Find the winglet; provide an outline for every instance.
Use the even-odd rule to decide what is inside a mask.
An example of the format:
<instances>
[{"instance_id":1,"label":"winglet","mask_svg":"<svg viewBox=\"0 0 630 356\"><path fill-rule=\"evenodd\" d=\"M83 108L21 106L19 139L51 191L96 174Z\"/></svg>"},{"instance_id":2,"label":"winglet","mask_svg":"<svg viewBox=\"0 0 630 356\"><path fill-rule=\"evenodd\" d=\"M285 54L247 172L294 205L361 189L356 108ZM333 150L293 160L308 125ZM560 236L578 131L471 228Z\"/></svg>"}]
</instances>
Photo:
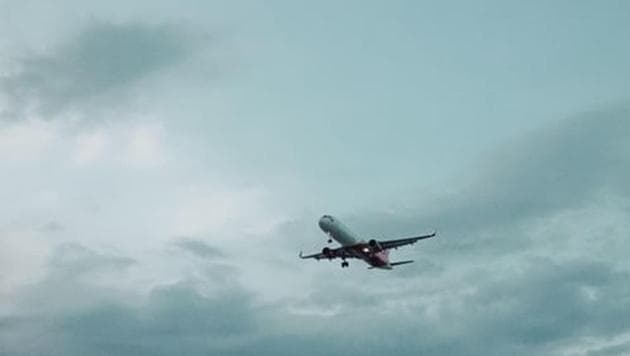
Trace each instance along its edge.
<instances>
[{"instance_id":1,"label":"winglet","mask_svg":"<svg viewBox=\"0 0 630 356\"><path fill-rule=\"evenodd\" d=\"M421 237L421 239L425 239L435 237L437 235L437 231L436 229L432 229L434 230L430 233Z\"/></svg>"},{"instance_id":2,"label":"winglet","mask_svg":"<svg viewBox=\"0 0 630 356\"><path fill-rule=\"evenodd\" d=\"M299 258L302 258L303 260L303 253L301 250L299 253Z\"/></svg>"}]
</instances>

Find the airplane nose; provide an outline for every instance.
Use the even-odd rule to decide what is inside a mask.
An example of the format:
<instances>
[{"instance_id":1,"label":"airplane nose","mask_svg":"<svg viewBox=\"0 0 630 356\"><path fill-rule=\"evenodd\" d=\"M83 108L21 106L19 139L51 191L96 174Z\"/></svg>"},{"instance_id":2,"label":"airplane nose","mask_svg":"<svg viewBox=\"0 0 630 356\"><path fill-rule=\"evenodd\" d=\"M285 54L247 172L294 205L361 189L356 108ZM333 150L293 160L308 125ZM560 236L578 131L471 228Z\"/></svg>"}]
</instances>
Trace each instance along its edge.
<instances>
[{"instance_id":1,"label":"airplane nose","mask_svg":"<svg viewBox=\"0 0 630 356\"><path fill-rule=\"evenodd\" d=\"M321 229L325 229L327 222L327 218L328 217L324 216L319 219L318 224Z\"/></svg>"},{"instance_id":2,"label":"airplane nose","mask_svg":"<svg viewBox=\"0 0 630 356\"><path fill-rule=\"evenodd\" d=\"M325 231L327 231L327 230L329 226L332 221L332 218L328 215L323 215L319 220L318 224L321 229Z\"/></svg>"}]
</instances>

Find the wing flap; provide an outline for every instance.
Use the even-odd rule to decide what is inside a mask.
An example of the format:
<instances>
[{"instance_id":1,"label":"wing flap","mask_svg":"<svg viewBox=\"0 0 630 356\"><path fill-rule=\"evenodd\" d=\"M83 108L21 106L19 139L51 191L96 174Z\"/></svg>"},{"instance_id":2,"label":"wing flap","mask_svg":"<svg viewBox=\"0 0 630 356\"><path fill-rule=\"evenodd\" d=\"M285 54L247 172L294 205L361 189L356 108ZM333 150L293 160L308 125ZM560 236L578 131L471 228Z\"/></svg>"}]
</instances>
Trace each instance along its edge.
<instances>
[{"instance_id":1,"label":"wing flap","mask_svg":"<svg viewBox=\"0 0 630 356\"><path fill-rule=\"evenodd\" d=\"M412 263L415 261L413 260L404 260L406 261L402 261L394 262L390 263L390 266L396 266L406 264Z\"/></svg>"},{"instance_id":2,"label":"wing flap","mask_svg":"<svg viewBox=\"0 0 630 356\"><path fill-rule=\"evenodd\" d=\"M313 258L317 260L324 259L329 259L331 260L337 258L354 258L355 256L347 251L345 247L338 247L340 248L328 249L327 253L321 252L308 255L303 255L302 250L299 254L299 258L306 259Z\"/></svg>"}]
</instances>

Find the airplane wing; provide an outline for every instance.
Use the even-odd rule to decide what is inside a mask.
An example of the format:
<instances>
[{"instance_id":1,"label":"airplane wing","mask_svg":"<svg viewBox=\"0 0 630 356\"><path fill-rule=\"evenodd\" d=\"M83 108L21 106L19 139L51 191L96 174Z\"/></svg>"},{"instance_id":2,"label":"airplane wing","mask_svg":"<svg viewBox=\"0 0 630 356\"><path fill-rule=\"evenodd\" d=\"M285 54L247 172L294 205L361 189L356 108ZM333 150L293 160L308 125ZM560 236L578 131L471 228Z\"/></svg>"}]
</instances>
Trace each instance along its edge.
<instances>
[{"instance_id":1,"label":"airplane wing","mask_svg":"<svg viewBox=\"0 0 630 356\"><path fill-rule=\"evenodd\" d=\"M407 245L413 244L420 240L430 238L436 236L435 230L433 233L426 235L419 236L392 240L386 240L378 242L383 249L389 249L396 248Z\"/></svg>"},{"instance_id":2,"label":"airplane wing","mask_svg":"<svg viewBox=\"0 0 630 356\"><path fill-rule=\"evenodd\" d=\"M326 248L321 252L308 255L304 255L300 251L299 258L306 259L313 258L317 260L324 259L347 258L351 258L356 257L350 253L343 247L338 248Z\"/></svg>"}]
</instances>

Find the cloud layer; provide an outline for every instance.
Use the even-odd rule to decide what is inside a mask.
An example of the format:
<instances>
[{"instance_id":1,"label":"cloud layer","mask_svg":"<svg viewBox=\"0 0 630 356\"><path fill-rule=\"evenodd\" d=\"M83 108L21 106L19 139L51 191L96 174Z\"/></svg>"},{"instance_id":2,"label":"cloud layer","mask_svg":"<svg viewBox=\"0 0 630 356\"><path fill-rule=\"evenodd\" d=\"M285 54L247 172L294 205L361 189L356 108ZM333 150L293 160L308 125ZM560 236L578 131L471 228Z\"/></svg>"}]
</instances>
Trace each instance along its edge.
<instances>
[{"instance_id":1,"label":"cloud layer","mask_svg":"<svg viewBox=\"0 0 630 356\"><path fill-rule=\"evenodd\" d=\"M177 240L173 257L198 256L188 264L196 271L193 277L152 287L147 294L120 289L110 276L133 273L136 263L127 257L103 254L79 245L61 245L51 257L47 274L40 282L19 292L21 302L1 323L2 352L7 355L64 354L166 355L184 351L192 356L213 353L241 355L256 354L290 355L296 352L311 355L350 353L414 355L467 354L471 355L604 353L627 351L629 293L630 264L611 250L627 251L628 197L621 179L629 173L620 163L629 156L625 141L627 109L615 108L568 119L542 136L535 132L513 147L492 157L479 181L434 210L419 209L417 217L385 218L376 221L391 231L412 229L433 220L445 229L438 238L419 246L420 262L397 274L381 275L353 270L354 277L343 275L329 278L337 269L324 264L304 265L292 262L299 275L316 272L309 277L312 284L302 294L269 303L258 299L256 290L241 282L243 269L230 264L247 263L240 255L229 255L199 239ZM295 242L289 239L279 246L261 247L261 251L292 254ZM272 278L279 265L266 264L267 271L257 271L260 278ZM373 225L375 221L355 219L357 225ZM291 276L281 288L291 289Z\"/></svg>"},{"instance_id":2,"label":"cloud layer","mask_svg":"<svg viewBox=\"0 0 630 356\"><path fill-rule=\"evenodd\" d=\"M49 117L65 110L84 108L100 103L110 95L114 95L117 100L121 100L120 91L128 90L130 85L181 61L191 54L194 44L192 38L179 28L165 25L125 24L116 24L105 22L92 22L72 39L54 47L47 53L31 54L22 58L16 71L5 76L0 81L0 87L11 105L5 115L15 116L17 112L35 112Z\"/></svg>"},{"instance_id":3,"label":"cloud layer","mask_svg":"<svg viewBox=\"0 0 630 356\"><path fill-rule=\"evenodd\" d=\"M322 118L330 111L306 112L326 103L305 100L323 90L314 77L294 75L312 64L313 50L302 52L289 30L274 38L251 34L265 27L242 14L252 56L250 72L221 88L221 95L210 96L202 83L208 74L198 69L214 65L194 55L214 51L213 42L199 41L201 29L167 22L91 20L49 47L7 54L16 68L3 68L1 79L0 170L8 173L0 190L0 242L0 355L320 355L343 354L382 355L511 355L515 354L598 355L630 353L630 264L628 260L630 225L630 109L628 105L613 105L556 120L504 142L452 180L434 183L438 191L427 199L418 183L430 170L387 171L390 156L412 166L405 158L423 155L448 156L445 152L420 144L378 141L416 126L395 120L383 137L385 122L368 122L371 107L346 95L335 100L366 115L349 121ZM342 271L335 263L297 260L299 249L320 249L325 240L315 224L323 206L367 238L401 237L438 228L438 237L392 253L394 259L417 261L390 272L367 270L358 260ZM401 182L400 194L387 194L374 182ZM382 87L393 98L414 90L408 85ZM281 16L264 13L270 27L281 26ZM391 209L381 208L384 194L392 201L406 201ZM377 105L381 113L397 114L386 107L403 102L391 101ZM330 63L325 77L343 82ZM142 100L143 110L130 109L125 103ZM278 68L291 80L265 72ZM374 154L380 157L353 162L353 158ZM294 113L313 115L303 124ZM328 61L347 52L338 52L324 54ZM365 79L365 73L355 72L347 77ZM378 142L379 153L364 144ZM319 37L311 38L306 44L314 47ZM361 60L370 60L360 48ZM383 95L373 86L375 98Z\"/></svg>"}]
</instances>

